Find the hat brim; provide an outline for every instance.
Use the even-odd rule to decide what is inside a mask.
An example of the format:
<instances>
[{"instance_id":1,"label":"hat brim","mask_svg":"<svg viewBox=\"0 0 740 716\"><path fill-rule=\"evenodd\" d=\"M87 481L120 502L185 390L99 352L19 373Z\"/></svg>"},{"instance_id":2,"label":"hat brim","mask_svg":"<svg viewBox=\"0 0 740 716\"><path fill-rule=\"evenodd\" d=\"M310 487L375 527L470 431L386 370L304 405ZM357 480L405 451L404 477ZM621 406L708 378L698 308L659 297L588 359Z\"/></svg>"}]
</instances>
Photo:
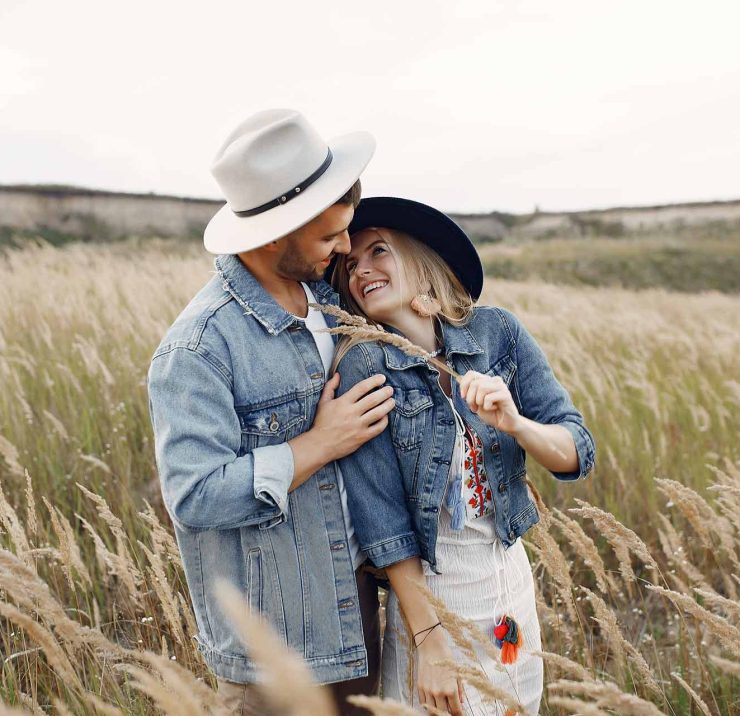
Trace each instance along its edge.
<instances>
[{"instance_id":1,"label":"hat brim","mask_svg":"<svg viewBox=\"0 0 740 716\"><path fill-rule=\"evenodd\" d=\"M398 197L370 197L362 200L356 210L349 228L350 236L366 228L381 227L398 230L408 234L430 247L445 260L465 288L474 300L478 299L482 291L484 275L482 263L474 245L463 229L448 216L440 211L422 203ZM329 266L326 276L331 276L335 263Z\"/></svg>"},{"instance_id":2,"label":"hat brim","mask_svg":"<svg viewBox=\"0 0 740 716\"><path fill-rule=\"evenodd\" d=\"M357 132L334 138L329 144L333 157L328 169L303 193L286 203L251 217L238 217L227 204L218 211L209 222L204 232L204 247L213 254L234 254L255 249L284 236L306 224L332 205L348 191L368 164L375 150L375 141L371 134L364 132Z\"/></svg>"}]
</instances>

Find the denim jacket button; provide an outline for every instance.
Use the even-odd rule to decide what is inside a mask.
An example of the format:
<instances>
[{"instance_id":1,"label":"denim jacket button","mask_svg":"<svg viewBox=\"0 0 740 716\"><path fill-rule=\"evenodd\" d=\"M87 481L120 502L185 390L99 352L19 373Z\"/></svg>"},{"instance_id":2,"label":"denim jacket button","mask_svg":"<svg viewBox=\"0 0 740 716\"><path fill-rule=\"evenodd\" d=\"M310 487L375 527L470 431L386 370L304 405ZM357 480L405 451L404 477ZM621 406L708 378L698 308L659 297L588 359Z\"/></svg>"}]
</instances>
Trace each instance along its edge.
<instances>
[{"instance_id":1,"label":"denim jacket button","mask_svg":"<svg viewBox=\"0 0 740 716\"><path fill-rule=\"evenodd\" d=\"M515 534L513 530L510 530L508 535L509 537L509 539L514 540L515 538Z\"/></svg>"},{"instance_id":2,"label":"denim jacket button","mask_svg":"<svg viewBox=\"0 0 740 716\"><path fill-rule=\"evenodd\" d=\"M272 419L272 420L268 426L271 432L277 432L280 426L280 425L278 421L274 415Z\"/></svg>"},{"instance_id":3,"label":"denim jacket button","mask_svg":"<svg viewBox=\"0 0 740 716\"><path fill-rule=\"evenodd\" d=\"M501 447L500 449L500 445L498 442L494 442L491 446L491 449L492 453L496 454L500 453Z\"/></svg>"},{"instance_id":4,"label":"denim jacket button","mask_svg":"<svg viewBox=\"0 0 740 716\"><path fill-rule=\"evenodd\" d=\"M504 493L506 490L506 484L504 483L500 483L498 487L498 492L500 493Z\"/></svg>"}]
</instances>

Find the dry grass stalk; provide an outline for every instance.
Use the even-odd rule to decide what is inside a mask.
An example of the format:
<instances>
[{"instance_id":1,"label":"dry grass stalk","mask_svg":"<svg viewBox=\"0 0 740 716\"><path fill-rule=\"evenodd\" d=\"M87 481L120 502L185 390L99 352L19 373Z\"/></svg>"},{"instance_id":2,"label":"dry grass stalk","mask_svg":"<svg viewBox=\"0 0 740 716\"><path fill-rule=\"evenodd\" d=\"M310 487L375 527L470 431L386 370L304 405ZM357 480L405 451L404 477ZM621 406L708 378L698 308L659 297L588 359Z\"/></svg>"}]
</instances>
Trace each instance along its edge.
<instances>
[{"instance_id":1,"label":"dry grass stalk","mask_svg":"<svg viewBox=\"0 0 740 716\"><path fill-rule=\"evenodd\" d=\"M468 665L460 665L453 661L443 661L439 663L445 666L456 672L456 674L478 691L484 701L493 704L501 704L516 713L524 714L526 709L510 694L504 689L499 688L492 684L487 675L480 669L476 667Z\"/></svg>"},{"instance_id":2,"label":"dry grass stalk","mask_svg":"<svg viewBox=\"0 0 740 716\"><path fill-rule=\"evenodd\" d=\"M259 687L267 703L280 713L285 712L286 716L336 716L333 700L326 689L314 683L307 666L298 656L286 648L277 638L266 622L252 614L238 590L228 581L220 581L216 588L221 606L237 629L240 638L264 676L264 681L259 681ZM274 668L274 664L280 664L279 672ZM287 690L284 684L291 684Z\"/></svg>"},{"instance_id":3,"label":"dry grass stalk","mask_svg":"<svg viewBox=\"0 0 740 716\"><path fill-rule=\"evenodd\" d=\"M581 590L586 594L594 610L594 619L601 625L603 633L614 654L616 659L620 666L621 671L625 665L625 653L634 668L637 677L648 689L657 695L663 693L644 658L631 643L627 641L623 635L623 631L612 609L599 597L587 588L582 586Z\"/></svg>"},{"instance_id":4,"label":"dry grass stalk","mask_svg":"<svg viewBox=\"0 0 740 716\"><path fill-rule=\"evenodd\" d=\"M687 486L673 480L656 478L655 482L658 488L679 510L690 524L707 550L714 551L716 547L711 537L712 532L716 535L723 550L737 568L740 564L737 559L735 543L736 539L732 527L726 518L717 514L707 502L696 492Z\"/></svg>"},{"instance_id":5,"label":"dry grass stalk","mask_svg":"<svg viewBox=\"0 0 740 716\"><path fill-rule=\"evenodd\" d=\"M103 716L126 716L126 714L118 708L106 702L96 695L88 691L82 695L85 701L93 707L95 711Z\"/></svg>"},{"instance_id":6,"label":"dry grass stalk","mask_svg":"<svg viewBox=\"0 0 740 716\"><path fill-rule=\"evenodd\" d=\"M595 706L607 708L616 712L621 716L666 716L655 705L634 695L622 692L617 685L611 682L591 681L585 683L563 679L547 685L548 691L561 691L570 696L584 696L590 699Z\"/></svg>"},{"instance_id":7,"label":"dry grass stalk","mask_svg":"<svg viewBox=\"0 0 740 716\"><path fill-rule=\"evenodd\" d=\"M53 413L48 410L43 410L43 414L46 419L51 423L52 427L57 434L64 440L69 440L69 435L63 424Z\"/></svg>"},{"instance_id":8,"label":"dry grass stalk","mask_svg":"<svg viewBox=\"0 0 740 716\"><path fill-rule=\"evenodd\" d=\"M186 691L179 693L171 688L164 682L142 667L125 664L120 668L132 677L128 683L128 685L145 694L151 698L162 712L169 715L196 716L204 716L206 712L202 705L197 701Z\"/></svg>"},{"instance_id":9,"label":"dry grass stalk","mask_svg":"<svg viewBox=\"0 0 740 716\"><path fill-rule=\"evenodd\" d=\"M648 589L663 595L672 601L678 607L688 612L707 627L718 639L729 652L735 655L740 655L740 630L724 619L708 611L695 602L691 596L683 594L654 585L647 585Z\"/></svg>"},{"instance_id":10,"label":"dry grass stalk","mask_svg":"<svg viewBox=\"0 0 740 716\"><path fill-rule=\"evenodd\" d=\"M150 534L155 552L161 555L179 568L182 568L181 557L176 543L171 532L169 532L163 527L151 505L145 500L145 510L137 514L150 526Z\"/></svg>"},{"instance_id":11,"label":"dry grass stalk","mask_svg":"<svg viewBox=\"0 0 740 716\"><path fill-rule=\"evenodd\" d=\"M571 624L578 624L578 619L573 598L573 584L568 562L553 537L539 522L528 533L530 539L525 543L536 552L539 562L552 577L561 602L558 607L564 605Z\"/></svg>"},{"instance_id":12,"label":"dry grass stalk","mask_svg":"<svg viewBox=\"0 0 740 716\"><path fill-rule=\"evenodd\" d=\"M159 600L163 612L175 639L183 646L188 641L182 629L182 625L179 615L179 604L167 578L164 564L161 559L160 555L148 549L143 543L139 542L139 545L144 552L150 564L150 571L152 578L153 586Z\"/></svg>"},{"instance_id":13,"label":"dry grass stalk","mask_svg":"<svg viewBox=\"0 0 740 716\"><path fill-rule=\"evenodd\" d=\"M59 716L75 716L66 706L62 701L58 699L54 699L53 702L55 713Z\"/></svg>"},{"instance_id":14,"label":"dry grass stalk","mask_svg":"<svg viewBox=\"0 0 740 716\"><path fill-rule=\"evenodd\" d=\"M575 552L581 557L585 565L592 569L598 587L603 593L607 593L611 590L616 591L617 587L614 579L611 574L607 572L596 545L593 540L589 537L578 522L572 519L557 508L552 509L553 518L557 523L562 534L573 547Z\"/></svg>"},{"instance_id":15,"label":"dry grass stalk","mask_svg":"<svg viewBox=\"0 0 740 716\"><path fill-rule=\"evenodd\" d=\"M22 709L14 708L4 704L0 701L0 716L28 716L29 711ZM418 716L418 714L414 715Z\"/></svg>"},{"instance_id":16,"label":"dry grass stalk","mask_svg":"<svg viewBox=\"0 0 740 716\"><path fill-rule=\"evenodd\" d=\"M30 568L35 570L35 563L31 554L31 549L24 529L20 521L16 512L7 500L1 486L0 487L0 523L8 533L18 555L25 563Z\"/></svg>"},{"instance_id":17,"label":"dry grass stalk","mask_svg":"<svg viewBox=\"0 0 740 716\"><path fill-rule=\"evenodd\" d=\"M31 639L37 643L42 649L50 666L67 685L73 689L82 690L82 685L68 657L52 633L41 624L9 603L0 602L0 615L4 617L25 631Z\"/></svg>"},{"instance_id":18,"label":"dry grass stalk","mask_svg":"<svg viewBox=\"0 0 740 716\"><path fill-rule=\"evenodd\" d=\"M98 514L111 530L116 542L116 574L128 590L133 599L139 599L139 587L143 582L143 576L132 558L127 545L128 539L120 519L113 514L104 498L89 490L78 482L77 487L95 504Z\"/></svg>"},{"instance_id":19,"label":"dry grass stalk","mask_svg":"<svg viewBox=\"0 0 740 716\"><path fill-rule=\"evenodd\" d=\"M702 572L690 561L688 552L671 521L665 515L658 513L657 516L663 526L663 530L658 531L659 537L663 551L670 564L674 565L678 569L685 575L691 585L699 585L707 589L711 588ZM684 588L679 591L689 591L689 587ZM679 584L683 584L682 580L676 580Z\"/></svg>"},{"instance_id":20,"label":"dry grass stalk","mask_svg":"<svg viewBox=\"0 0 740 716\"><path fill-rule=\"evenodd\" d=\"M500 653L491 640L476 624L461 617L448 609L445 603L430 591L427 586L414 582L413 585L422 593L424 597L435 610L437 617L456 645L471 664L479 661L474 644L478 643L483 649L495 662L499 670L503 669L500 663Z\"/></svg>"},{"instance_id":21,"label":"dry grass stalk","mask_svg":"<svg viewBox=\"0 0 740 716\"><path fill-rule=\"evenodd\" d=\"M440 370L447 373L457 380L461 380L462 376L452 369L443 361L436 358L422 348L402 336L388 332L381 328L365 323L357 323L355 316L333 306L330 311L325 310L328 306L310 303L310 306L337 318L342 324L333 328L321 329L321 331L334 335L344 335L363 341L379 341L393 345L409 355L420 357Z\"/></svg>"},{"instance_id":22,"label":"dry grass stalk","mask_svg":"<svg viewBox=\"0 0 740 716\"><path fill-rule=\"evenodd\" d=\"M366 709L375 716L419 716L419 710L413 707L402 704L395 701L382 699L378 697L372 697L360 695L347 697L347 701L356 706Z\"/></svg>"},{"instance_id":23,"label":"dry grass stalk","mask_svg":"<svg viewBox=\"0 0 740 716\"><path fill-rule=\"evenodd\" d=\"M639 558L652 570L659 571L658 565L641 539L630 529L625 526L612 515L582 500L575 498L580 507L567 510L586 519L591 519L595 525L611 544L619 561L620 569L625 584L631 592L633 584L637 579L631 566L630 553L634 553Z\"/></svg>"},{"instance_id":24,"label":"dry grass stalk","mask_svg":"<svg viewBox=\"0 0 740 716\"><path fill-rule=\"evenodd\" d=\"M694 588L694 591L698 594L716 609L720 609L725 612L727 618L736 621L740 620L740 604L735 600L729 599L718 594L712 590Z\"/></svg>"},{"instance_id":25,"label":"dry grass stalk","mask_svg":"<svg viewBox=\"0 0 740 716\"><path fill-rule=\"evenodd\" d=\"M370 325L364 317L350 313L337 306L330 304L320 304L310 303L309 307L313 308L333 317L337 319L338 323L351 326L364 327Z\"/></svg>"},{"instance_id":26,"label":"dry grass stalk","mask_svg":"<svg viewBox=\"0 0 740 716\"><path fill-rule=\"evenodd\" d=\"M709 658L714 663L724 672L735 677L740 678L740 662L736 662L714 655L710 655Z\"/></svg>"},{"instance_id":27,"label":"dry grass stalk","mask_svg":"<svg viewBox=\"0 0 740 716\"><path fill-rule=\"evenodd\" d=\"M671 674L672 678L676 680L689 695L693 700L704 716L713 716L706 704L699 695L678 673L672 672Z\"/></svg>"},{"instance_id":28,"label":"dry grass stalk","mask_svg":"<svg viewBox=\"0 0 740 716\"><path fill-rule=\"evenodd\" d=\"M28 710L23 713L30 713L36 716L47 716L45 711L41 708L32 696L22 691L18 692L18 701Z\"/></svg>"},{"instance_id":29,"label":"dry grass stalk","mask_svg":"<svg viewBox=\"0 0 740 716\"><path fill-rule=\"evenodd\" d=\"M553 696L548 699L549 706L556 706L570 710L570 712L579 716L613 716L612 712L608 712L603 710L591 703L578 699L565 697Z\"/></svg>"},{"instance_id":30,"label":"dry grass stalk","mask_svg":"<svg viewBox=\"0 0 740 716\"><path fill-rule=\"evenodd\" d=\"M547 664L551 664L559 670L572 676L582 681L589 681L594 679L589 671L582 665L560 654L542 651L531 651L533 655L541 657Z\"/></svg>"},{"instance_id":31,"label":"dry grass stalk","mask_svg":"<svg viewBox=\"0 0 740 716\"><path fill-rule=\"evenodd\" d=\"M35 536L39 536L39 523L36 509L36 505L32 482L29 472L25 469L26 485L26 490L25 492L27 508L26 515L26 521L28 530Z\"/></svg>"},{"instance_id":32,"label":"dry grass stalk","mask_svg":"<svg viewBox=\"0 0 740 716\"><path fill-rule=\"evenodd\" d=\"M24 470L18 461L19 459L19 454L17 448L8 440L4 436L0 435L0 456L4 461L10 473L22 477L24 476Z\"/></svg>"},{"instance_id":33,"label":"dry grass stalk","mask_svg":"<svg viewBox=\"0 0 740 716\"><path fill-rule=\"evenodd\" d=\"M137 658L157 671L162 678L164 684L173 692L179 694L186 694L194 699L199 708L207 709L211 701L215 699L216 693L207 684L200 680L190 671L166 656L156 654L150 651L144 651L137 654Z\"/></svg>"},{"instance_id":34,"label":"dry grass stalk","mask_svg":"<svg viewBox=\"0 0 740 716\"><path fill-rule=\"evenodd\" d=\"M92 587L92 580L81 556L74 532L69 522L63 514L57 510L43 497L42 499L49 513L53 530L58 540L62 569L72 590L76 589L73 574L75 571L86 586Z\"/></svg>"}]
</instances>

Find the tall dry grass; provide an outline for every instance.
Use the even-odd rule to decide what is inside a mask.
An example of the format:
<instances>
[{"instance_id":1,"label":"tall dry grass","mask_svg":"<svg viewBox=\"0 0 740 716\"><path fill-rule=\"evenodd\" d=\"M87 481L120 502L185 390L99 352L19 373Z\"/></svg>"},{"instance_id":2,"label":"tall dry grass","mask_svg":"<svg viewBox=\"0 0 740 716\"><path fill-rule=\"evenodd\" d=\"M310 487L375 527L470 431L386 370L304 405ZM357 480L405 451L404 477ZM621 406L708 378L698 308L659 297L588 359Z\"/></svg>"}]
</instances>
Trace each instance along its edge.
<instances>
[{"instance_id":1,"label":"tall dry grass","mask_svg":"<svg viewBox=\"0 0 740 716\"><path fill-rule=\"evenodd\" d=\"M214 683L192 641L195 627L177 551L159 496L153 461L145 382L148 360L163 331L213 269L197 247L160 243L34 248L6 255L0 264L0 653L0 712L96 714L219 713ZM490 282L482 300L512 308L544 346L556 372L582 410L598 441L600 459L594 475L582 484L558 484L533 465L530 474L551 509L525 538L533 561L544 640L547 685L542 713L730 714L739 710L740 459L737 429L740 398L740 299L729 296L557 288L544 285ZM301 707L316 697L305 684ZM401 707L384 703L385 713L403 713Z\"/></svg>"}]
</instances>

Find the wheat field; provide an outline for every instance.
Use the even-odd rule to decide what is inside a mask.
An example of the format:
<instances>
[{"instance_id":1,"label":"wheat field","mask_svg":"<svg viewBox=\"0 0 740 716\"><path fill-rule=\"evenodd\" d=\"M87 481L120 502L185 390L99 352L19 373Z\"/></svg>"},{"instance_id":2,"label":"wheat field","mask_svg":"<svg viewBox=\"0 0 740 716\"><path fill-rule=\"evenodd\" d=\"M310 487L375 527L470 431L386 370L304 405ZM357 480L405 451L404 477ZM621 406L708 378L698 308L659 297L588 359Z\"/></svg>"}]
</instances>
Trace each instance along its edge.
<instances>
[{"instance_id":1,"label":"wheat field","mask_svg":"<svg viewBox=\"0 0 740 716\"><path fill-rule=\"evenodd\" d=\"M145 381L149 359L165 329L212 272L211 259L195 244L129 241L110 245L29 246L0 258L0 714L221 714L214 683L193 643L195 627L177 550L156 481ZM583 483L558 483L535 465L528 474L544 498L541 522L524 537L534 569L545 662L545 693L541 714L725 715L740 713L740 441L740 296L575 287L488 280L482 301L513 309L543 346L555 371L582 412L597 441L598 459L594 473ZM266 696L279 714L331 714L323 691L263 625L243 610L239 595L223 589L235 621L266 672ZM482 638L441 609L443 622L460 644ZM400 705L370 699L366 707L375 714L411 713ZM270 680L271 668L277 663L295 688L286 691ZM474 685L480 673L474 663L459 667L465 680Z\"/></svg>"}]
</instances>

